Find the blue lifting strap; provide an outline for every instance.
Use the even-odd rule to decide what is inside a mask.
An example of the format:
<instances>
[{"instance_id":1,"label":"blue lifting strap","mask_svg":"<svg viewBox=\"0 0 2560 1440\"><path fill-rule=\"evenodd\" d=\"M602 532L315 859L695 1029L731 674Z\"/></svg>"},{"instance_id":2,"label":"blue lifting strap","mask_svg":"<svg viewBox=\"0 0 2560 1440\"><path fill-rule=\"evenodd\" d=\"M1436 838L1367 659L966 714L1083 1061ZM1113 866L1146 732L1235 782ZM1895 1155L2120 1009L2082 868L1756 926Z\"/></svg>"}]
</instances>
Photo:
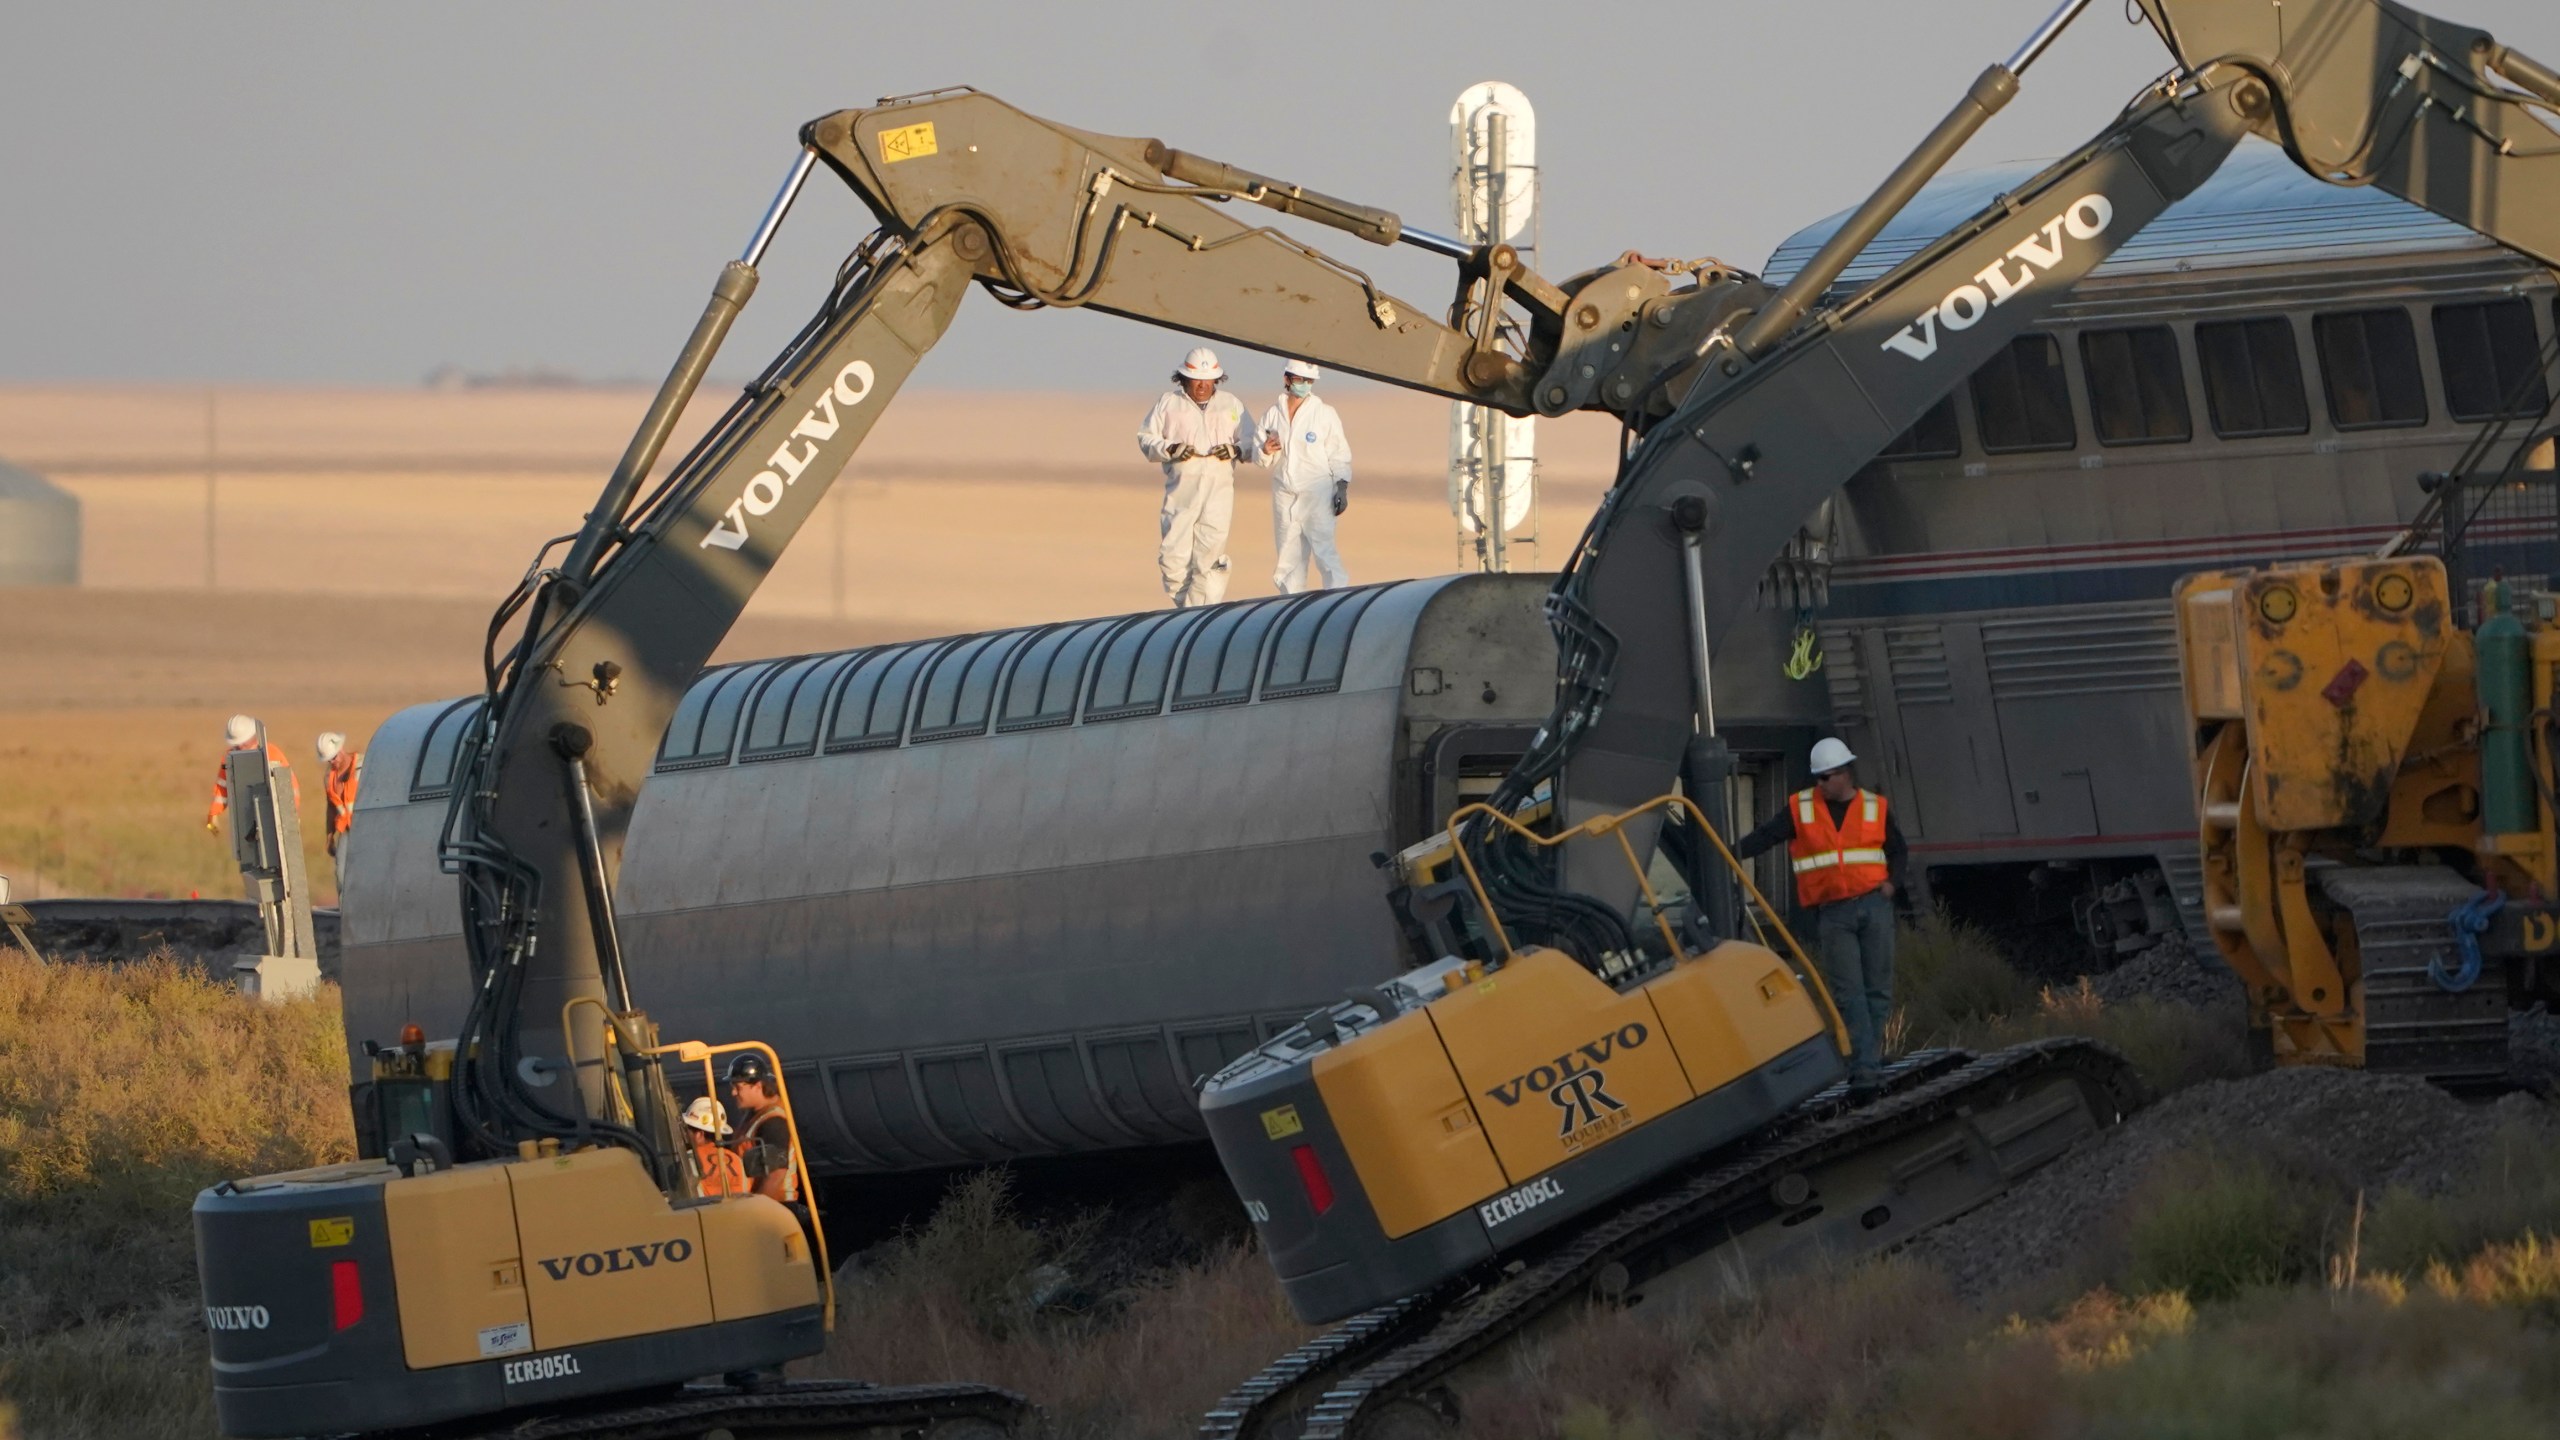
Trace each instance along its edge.
<instances>
[{"instance_id":1,"label":"blue lifting strap","mask_svg":"<svg viewBox=\"0 0 2560 1440\"><path fill-rule=\"evenodd\" d=\"M2441 953L2429 961L2428 976L2441 989L2450 993L2466 992L2478 979L2485 966L2477 938L2488 929L2492 919L2503 906L2503 896L2491 889L2459 905L2449 914L2449 922L2460 958L2459 966L2450 971L2445 970Z\"/></svg>"}]
</instances>

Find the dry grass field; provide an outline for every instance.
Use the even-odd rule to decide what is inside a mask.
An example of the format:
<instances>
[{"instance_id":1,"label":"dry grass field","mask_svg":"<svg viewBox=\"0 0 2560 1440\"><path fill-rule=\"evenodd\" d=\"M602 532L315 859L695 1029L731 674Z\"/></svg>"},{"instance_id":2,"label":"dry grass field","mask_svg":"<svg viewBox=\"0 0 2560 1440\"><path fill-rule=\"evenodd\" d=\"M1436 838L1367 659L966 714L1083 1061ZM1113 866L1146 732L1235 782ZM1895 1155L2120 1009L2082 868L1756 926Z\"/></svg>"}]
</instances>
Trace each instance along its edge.
<instances>
[{"instance_id":1,"label":"dry grass field","mask_svg":"<svg viewBox=\"0 0 2560 1440\"><path fill-rule=\"evenodd\" d=\"M1973 1301L1928 1263L1903 1257L1766 1285L1737 1303L1672 1302L1591 1314L1517 1349L1461 1389L1469 1440L1746 1440L1811 1435L1941 1440L2464 1436L2464 1440L2547 1438L2560 1389L2560 1178L2547 1126L2519 1125L2442 1195L2392 1189L2352 1194L2336 1179L2279 1172L2285 1157L2170 1151L2130 1183L2083 1244L2091 1277ZM207 1440L213 1434L186 1205L195 1189L220 1177L334 1159L348 1150L335 997L263 1007L171 963L42 966L0 950L0 1439L51 1440ZM1044 1300L1040 1274L1091 1274L1097 1226L1079 1218L1033 1223L1011 1204L1001 1171L958 1182L927 1222L854 1258L840 1279L841 1320L824 1355L797 1370L895 1383L969 1379L1012 1387L1043 1405L1055 1440L1179 1440L1224 1390L1303 1338L1257 1253L1212 1242L1196 1257Z\"/></svg>"},{"instance_id":2,"label":"dry grass field","mask_svg":"<svg viewBox=\"0 0 2560 1440\"><path fill-rule=\"evenodd\" d=\"M0 706L0 867L22 899L66 895L235 897L240 883L223 838L203 828L225 717L239 709L259 716L303 783L302 825L317 899L333 904L334 888L322 850L319 769L311 744L322 730L341 730L359 747L383 717L406 705L472 691L488 606L481 601L344 595L0 589L0 672L9 678ZM756 617L734 631L727 654L756 655L871 643L893 633L878 624Z\"/></svg>"},{"instance_id":3,"label":"dry grass field","mask_svg":"<svg viewBox=\"0 0 2560 1440\"><path fill-rule=\"evenodd\" d=\"M0 457L48 476L83 502L83 588L0 591L0 865L24 894L231 895L238 885L221 844L202 824L224 716L257 713L308 780L303 829L319 853L315 734L341 728L358 742L393 709L473 689L485 617L545 539L575 527L647 398L631 389L346 390L0 387ZM1152 568L1159 474L1135 454L1134 433L1154 387L1105 396L918 392L900 398L751 606L723 654L735 658L1149 608L1164 602ZM1330 386L1356 448L1359 479L1342 534L1347 563L1362 581L1447 572L1461 560L1445 498L1446 404L1369 385ZM1615 436L1607 423L1582 417L1547 427L1543 553L1552 562L1579 532L1607 479ZM1232 596L1269 594L1272 550L1265 486L1252 471L1239 483ZM698 404L670 451L690 442L717 406ZM1242 391L1257 410L1271 399L1257 383Z\"/></svg>"}]
</instances>

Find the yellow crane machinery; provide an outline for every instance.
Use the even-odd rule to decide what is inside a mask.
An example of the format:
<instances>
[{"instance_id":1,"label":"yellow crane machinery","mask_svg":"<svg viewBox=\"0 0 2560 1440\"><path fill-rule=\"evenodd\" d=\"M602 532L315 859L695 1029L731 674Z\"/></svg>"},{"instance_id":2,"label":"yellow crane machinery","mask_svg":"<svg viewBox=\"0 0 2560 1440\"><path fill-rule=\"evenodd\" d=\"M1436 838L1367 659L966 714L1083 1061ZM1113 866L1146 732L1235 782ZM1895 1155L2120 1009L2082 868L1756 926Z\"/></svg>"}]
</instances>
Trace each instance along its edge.
<instances>
[{"instance_id":1,"label":"yellow crane machinery","mask_svg":"<svg viewBox=\"0 0 2560 1440\"><path fill-rule=\"evenodd\" d=\"M2516 1005L2560 999L2560 942L2551 719L2560 642L2547 595L2516 596L2496 581L2482 587L2480 624L2467 629L2441 559L2400 554L2194 575L2176 588L2186 704L2193 727L2206 917L2216 948L2249 989L2253 1032L2279 1062L2343 1064L2419 1073L2452 1083L2497 1082L2508 1068L2508 1015ZM2550 488L2549 471L2508 481Z\"/></svg>"}]
</instances>

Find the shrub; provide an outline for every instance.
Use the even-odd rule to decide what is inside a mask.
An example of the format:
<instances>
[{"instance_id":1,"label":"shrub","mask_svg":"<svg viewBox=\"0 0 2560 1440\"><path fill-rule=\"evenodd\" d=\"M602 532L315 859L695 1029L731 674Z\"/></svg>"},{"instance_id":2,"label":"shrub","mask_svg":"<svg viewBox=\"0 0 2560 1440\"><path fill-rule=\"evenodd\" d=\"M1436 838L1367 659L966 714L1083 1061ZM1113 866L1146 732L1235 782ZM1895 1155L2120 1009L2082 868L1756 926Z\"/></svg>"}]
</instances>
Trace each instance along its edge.
<instances>
[{"instance_id":1,"label":"shrub","mask_svg":"<svg viewBox=\"0 0 2560 1440\"><path fill-rule=\"evenodd\" d=\"M2176 1292L2200 1301L2227 1300L2249 1289L2284 1284L2320 1271L2325 1210L2320 1192L2258 1160L2192 1154L2161 1168L2137 1199L2128 1235L2127 1286L2138 1294Z\"/></svg>"},{"instance_id":2,"label":"shrub","mask_svg":"<svg viewBox=\"0 0 2560 1440\"><path fill-rule=\"evenodd\" d=\"M24 1201L86 1190L114 1205L183 1210L197 1190L224 1177L300 1167L351 1156L352 1130L345 1095L344 1042L334 990L308 1000L272 1005L253 1003L167 956L115 969L79 964L40 965L11 952L0 956L0 1199Z\"/></svg>"},{"instance_id":3,"label":"shrub","mask_svg":"<svg viewBox=\"0 0 2560 1440\"><path fill-rule=\"evenodd\" d=\"M2032 1010L1982 1029L1976 1044L2001 1045L2058 1035L2079 1035L2097 1040L2124 1055L2156 1093L2166 1094L2207 1080L2243 1075L2250 1071L2245 1034L2235 1021L2214 1011L2145 997L2113 1003L2102 1000L2085 979L2073 988L2044 990Z\"/></svg>"},{"instance_id":4,"label":"shrub","mask_svg":"<svg viewBox=\"0 0 2560 1440\"><path fill-rule=\"evenodd\" d=\"M2077 1035L2095 1039L2123 1053L2153 1089L2164 1094L2202 1081L2248 1073L2246 1035L2227 1017L2205 1009L2144 997L2113 1003L2103 1000L2086 979L2071 987L2036 987L2003 958L1983 931L1949 920L1941 911L1899 932L1896 955L1896 1012L1887 1034L1895 1052L1938 1046L1989 1049L2052 1036Z\"/></svg>"},{"instance_id":5,"label":"shrub","mask_svg":"<svg viewBox=\"0 0 2560 1440\"><path fill-rule=\"evenodd\" d=\"M839 1326L813 1369L891 1384L970 1379L1014 1388L1044 1406L1056 1440L1174 1440L1194 1434L1201 1414L1229 1388L1305 1339L1310 1332L1293 1319L1264 1259L1246 1248L1221 1246L1198 1265L1164 1271L1074 1312L1036 1304L1040 1278L1071 1269L1091 1239L1089 1221L1039 1229L1019 1219L1004 1172L984 1172L955 1183L927 1225L854 1258L839 1281Z\"/></svg>"},{"instance_id":6,"label":"shrub","mask_svg":"<svg viewBox=\"0 0 2560 1440\"><path fill-rule=\"evenodd\" d=\"M345 1060L334 994L281 1006L253 1003L165 957L133 966L40 965L13 951L0 953L0 1409L12 1407L26 1434L52 1440L98 1437L209 1435L213 1428L188 1209L197 1190L221 1178L346 1159L353 1146L344 1088Z\"/></svg>"},{"instance_id":7,"label":"shrub","mask_svg":"<svg viewBox=\"0 0 2560 1440\"><path fill-rule=\"evenodd\" d=\"M1895 999L1904 1020L1906 1042L1912 1049L1958 1042L1966 1031L2033 1007L2036 990L2001 954L1986 934L1936 911L1898 932L1895 949Z\"/></svg>"},{"instance_id":8,"label":"shrub","mask_svg":"<svg viewBox=\"0 0 2560 1440\"><path fill-rule=\"evenodd\" d=\"M2495 1243L2513 1241L2526 1236L2560 1237L2560 1153L2547 1126L2511 1123L2500 1128L2479 1164L2457 1185L2442 1195L2424 1195L2404 1188L2385 1192L2372 1206L2362 1237L2363 1261L2368 1267L2387 1271L2413 1271L2428 1264L2452 1262Z\"/></svg>"}]
</instances>

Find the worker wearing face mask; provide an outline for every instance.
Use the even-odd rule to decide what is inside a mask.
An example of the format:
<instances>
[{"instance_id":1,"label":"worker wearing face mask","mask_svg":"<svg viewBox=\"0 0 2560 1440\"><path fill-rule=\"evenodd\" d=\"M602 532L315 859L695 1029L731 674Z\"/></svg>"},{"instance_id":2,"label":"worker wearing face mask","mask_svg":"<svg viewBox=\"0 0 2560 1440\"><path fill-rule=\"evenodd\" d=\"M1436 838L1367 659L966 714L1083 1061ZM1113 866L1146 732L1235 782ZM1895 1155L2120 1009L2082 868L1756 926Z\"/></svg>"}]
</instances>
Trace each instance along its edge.
<instances>
[{"instance_id":1,"label":"worker wearing face mask","mask_svg":"<svg viewBox=\"0 0 2560 1440\"><path fill-rule=\"evenodd\" d=\"M1225 546L1232 518L1234 460L1253 454L1260 439L1241 401L1219 390L1224 373L1213 350L1201 346L1190 351L1173 377L1176 389L1161 395L1146 417L1138 438L1143 455L1162 466L1166 483L1160 514L1159 570L1166 592L1177 608L1218 602L1226 591L1230 568Z\"/></svg>"},{"instance_id":2,"label":"worker wearing face mask","mask_svg":"<svg viewBox=\"0 0 2560 1440\"><path fill-rule=\"evenodd\" d=\"M1300 593L1309 589L1308 572L1311 562L1326 589L1351 583L1335 542L1335 519L1347 509L1352 455L1337 412L1313 393L1320 369L1310 362L1292 359L1283 368L1285 394L1262 416L1259 464L1272 471L1276 561L1274 584L1281 593Z\"/></svg>"}]
</instances>

